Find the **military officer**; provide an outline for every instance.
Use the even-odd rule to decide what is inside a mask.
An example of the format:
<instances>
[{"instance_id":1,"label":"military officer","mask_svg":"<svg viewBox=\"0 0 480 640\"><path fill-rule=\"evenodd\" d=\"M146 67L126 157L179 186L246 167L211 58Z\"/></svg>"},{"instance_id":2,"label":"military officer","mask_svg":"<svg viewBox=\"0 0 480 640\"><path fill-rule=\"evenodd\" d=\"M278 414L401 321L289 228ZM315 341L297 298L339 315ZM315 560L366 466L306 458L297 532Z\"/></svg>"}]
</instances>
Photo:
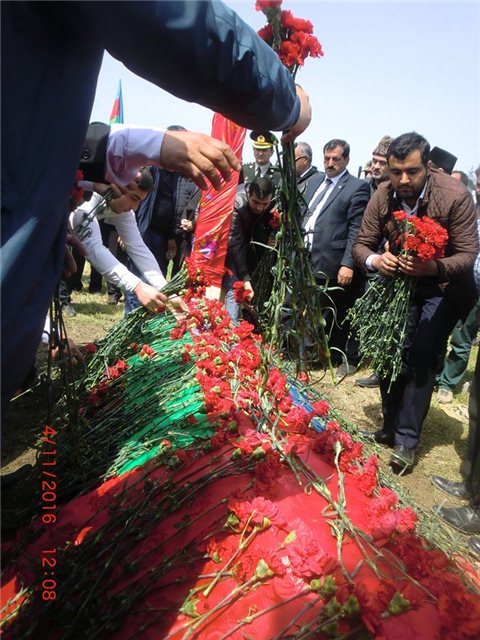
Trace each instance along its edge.
<instances>
[{"instance_id":1,"label":"military officer","mask_svg":"<svg viewBox=\"0 0 480 640\"><path fill-rule=\"evenodd\" d=\"M271 160L274 152L274 146L278 144L276 137L270 132L262 132L252 131L250 137L252 140L253 151L255 162L247 163L242 165L242 170L240 174L239 184L251 182L255 177L269 177L273 182L276 187L280 184L281 178L281 173L279 167L272 164Z\"/></svg>"}]
</instances>

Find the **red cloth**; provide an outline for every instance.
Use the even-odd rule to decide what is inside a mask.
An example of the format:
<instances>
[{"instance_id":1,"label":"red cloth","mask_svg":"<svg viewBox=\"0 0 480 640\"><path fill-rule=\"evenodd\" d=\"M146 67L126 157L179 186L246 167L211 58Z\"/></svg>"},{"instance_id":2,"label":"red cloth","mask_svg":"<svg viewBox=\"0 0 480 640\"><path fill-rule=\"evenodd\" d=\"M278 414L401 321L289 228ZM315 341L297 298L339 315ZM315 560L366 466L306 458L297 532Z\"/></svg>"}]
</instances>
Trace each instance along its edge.
<instances>
[{"instance_id":1,"label":"red cloth","mask_svg":"<svg viewBox=\"0 0 480 640\"><path fill-rule=\"evenodd\" d=\"M193 261L212 286L221 287L222 280L224 273L231 219L238 185L238 172L232 171L232 180L225 184L219 193L211 186L202 195L199 214L195 230L192 257ZM218 114L214 114L211 137L227 142L241 163L242 157L242 151L246 130Z\"/></svg>"}]
</instances>

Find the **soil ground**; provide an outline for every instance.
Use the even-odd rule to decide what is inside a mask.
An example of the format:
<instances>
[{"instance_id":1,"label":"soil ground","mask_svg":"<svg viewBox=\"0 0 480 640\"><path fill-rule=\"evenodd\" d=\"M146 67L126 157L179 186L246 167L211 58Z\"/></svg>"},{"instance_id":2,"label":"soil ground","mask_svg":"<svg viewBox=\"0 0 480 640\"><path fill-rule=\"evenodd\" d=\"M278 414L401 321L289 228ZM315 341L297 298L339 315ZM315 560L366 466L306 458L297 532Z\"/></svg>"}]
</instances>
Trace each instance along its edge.
<instances>
[{"instance_id":1,"label":"soil ground","mask_svg":"<svg viewBox=\"0 0 480 640\"><path fill-rule=\"evenodd\" d=\"M417 463L412 473L400 479L401 485L419 505L430 510L434 503L443 502L455 504L431 485L430 476L436 474L457 480L461 479L460 464L465 455L468 426L468 395L465 390L454 396L453 404L443 405L436 402L435 395L425 423L420 444L417 451ZM34 464L36 457L36 447L47 416L45 385L37 385L34 389L14 400L9 409L1 454L2 474L11 472L28 462ZM334 385L329 376L319 372L311 372L311 383L347 421L361 430L375 430L381 426L380 409L380 398L378 389L364 389L354 385L355 379L370 374L369 369L364 369L345 379L339 385ZM80 346L104 336L110 327L122 318L124 305L108 306L106 293L94 294L73 292L72 301L77 313L75 318L65 318L69 336ZM19 486L3 506L6 510L10 501L18 502L29 497L23 496ZM463 385L471 380L477 347L473 347L469 367ZM38 354L39 370L45 367L46 349L41 347ZM379 447L380 458L388 464L390 449Z\"/></svg>"}]
</instances>

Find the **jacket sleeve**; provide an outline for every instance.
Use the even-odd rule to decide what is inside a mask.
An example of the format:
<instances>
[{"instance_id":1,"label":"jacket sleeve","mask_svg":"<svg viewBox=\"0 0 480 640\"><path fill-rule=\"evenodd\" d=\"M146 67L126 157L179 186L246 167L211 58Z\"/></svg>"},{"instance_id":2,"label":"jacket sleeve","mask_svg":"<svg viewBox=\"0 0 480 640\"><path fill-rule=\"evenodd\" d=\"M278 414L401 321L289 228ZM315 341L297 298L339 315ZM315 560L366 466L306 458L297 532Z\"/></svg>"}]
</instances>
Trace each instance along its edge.
<instances>
[{"instance_id":1,"label":"jacket sleeve","mask_svg":"<svg viewBox=\"0 0 480 640\"><path fill-rule=\"evenodd\" d=\"M87 252L85 257L94 268L111 283L127 291L133 291L142 280L132 273L121 263L117 259L102 242L100 227L97 219L93 216L90 220L90 233L83 238L82 242ZM88 214L91 208L85 204L78 208L70 215L70 221L74 232L78 226L84 222L84 214ZM97 201L94 197L94 203Z\"/></svg>"},{"instance_id":2,"label":"jacket sleeve","mask_svg":"<svg viewBox=\"0 0 480 640\"><path fill-rule=\"evenodd\" d=\"M228 248L229 261L232 267L233 272L239 280L250 280L250 276L248 270L246 254L247 254L247 244L249 240L246 235L247 232L243 224L242 218L236 209L233 214L229 239Z\"/></svg>"},{"instance_id":3,"label":"jacket sleeve","mask_svg":"<svg viewBox=\"0 0 480 640\"><path fill-rule=\"evenodd\" d=\"M366 183L360 183L352 196L347 213L347 223L348 227L347 236L347 242L344 255L341 261L341 265L351 268L355 267L352 255L352 248L360 229L363 216L370 197L370 186Z\"/></svg>"},{"instance_id":4,"label":"jacket sleeve","mask_svg":"<svg viewBox=\"0 0 480 640\"><path fill-rule=\"evenodd\" d=\"M222 114L242 126L252 129L282 130L291 127L298 119L300 108L293 79L276 54L236 13L217 0L178 0L167 2L93 2L71 3L74 14L80 19L78 5L82 6L86 23L96 30L97 37L111 55L123 62L130 70L183 100L200 104Z\"/></svg>"},{"instance_id":5,"label":"jacket sleeve","mask_svg":"<svg viewBox=\"0 0 480 640\"><path fill-rule=\"evenodd\" d=\"M383 229L379 193L375 192L368 204L365 210L357 237L352 246L352 254L353 260L357 267L366 270L365 262L369 255L378 252L383 236Z\"/></svg>"},{"instance_id":6,"label":"jacket sleeve","mask_svg":"<svg viewBox=\"0 0 480 640\"><path fill-rule=\"evenodd\" d=\"M475 210L472 197L466 189L454 199L450 211L448 226L448 236L447 257L436 261L438 268L438 277L440 282L447 282L458 279L471 270L479 251L479 246Z\"/></svg>"}]
</instances>

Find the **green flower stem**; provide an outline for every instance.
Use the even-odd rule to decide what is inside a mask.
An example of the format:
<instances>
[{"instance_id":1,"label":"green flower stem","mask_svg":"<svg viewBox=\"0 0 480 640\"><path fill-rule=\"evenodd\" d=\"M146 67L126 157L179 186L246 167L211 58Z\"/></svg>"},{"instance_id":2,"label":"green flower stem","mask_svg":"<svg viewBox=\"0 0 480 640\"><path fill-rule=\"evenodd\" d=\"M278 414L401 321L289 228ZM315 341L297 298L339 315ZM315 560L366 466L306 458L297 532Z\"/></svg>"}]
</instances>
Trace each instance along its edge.
<instances>
[{"instance_id":1,"label":"green flower stem","mask_svg":"<svg viewBox=\"0 0 480 640\"><path fill-rule=\"evenodd\" d=\"M204 597L208 597L211 592L218 582L229 569L238 556L248 547L257 534L263 528L255 526L252 532L243 540L243 536L254 513L252 513L242 533L239 545L236 551L217 574L210 584L204 589L203 593Z\"/></svg>"},{"instance_id":2,"label":"green flower stem","mask_svg":"<svg viewBox=\"0 0 480 640\"><path fill-rule=\"evenodd\" d=\"M218 640L225 640L231 636L244 626L248 624L249 625L255 620L290 603L311 593L311 588L306 588L297 594L259 611L246 617L226 633L221 636ZM320 595L314 600L306 605L295 617L290 623L289 626L278 635L270 640L279 640L288 629L295 624L296 620L298 619L311 608L317 604L322 599Z\"/></svg>"}]
</instances>

